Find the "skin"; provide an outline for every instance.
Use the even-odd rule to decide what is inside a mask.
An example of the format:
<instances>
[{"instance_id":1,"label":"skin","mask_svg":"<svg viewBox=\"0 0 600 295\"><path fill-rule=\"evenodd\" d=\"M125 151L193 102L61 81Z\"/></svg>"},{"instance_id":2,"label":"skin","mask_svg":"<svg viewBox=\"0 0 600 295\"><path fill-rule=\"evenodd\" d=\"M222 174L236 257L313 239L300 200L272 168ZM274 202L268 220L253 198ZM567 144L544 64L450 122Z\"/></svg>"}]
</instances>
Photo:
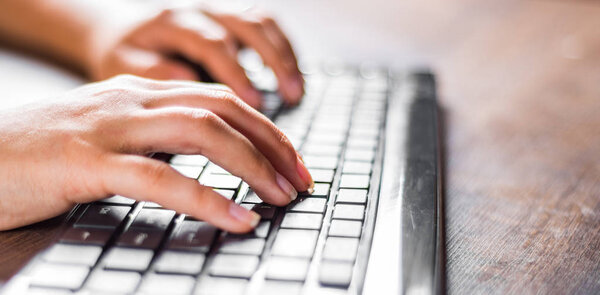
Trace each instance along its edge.
<instances>
[{"instance_id":1,"label":"skin","mask_svg":"<svg viewBox=\"0 0 600 295\"><path fill-rule=\"evenodd\" d=\"M112 0L95 1L83 0L0 0L0 37L8 42L40 51L78 67L94 80L101 80L125 73L156 79L198 80L196 73L187 65L171 58L173 54L178 54L204 67L218 82L226 84L247 103L256 108L261 106L261 95L251 84L237 60L237 51L240 45L251 47L259 53L266 65L272 68L278 79L280 92L285 101L291 104L297 104L303 95L303 80L298 68L296 58L289 41L277 24L272 18L257 11L245 11L241 13L226 12L206 5L175 8L160 6L164 1L134 1Z\"/></svg>"},{"instance_id":2,"label":"skin","mask_svg":"<svg viewBox=\"0 0 600 295\"><path fill-rule=\"evenodd\" d=\"M277 205L285 205L295 198L297 191L308 191L314 186L310 174L285 136L266 118L251 107L260 108L261 94L253 88L236 59L239 45L253 47L274 71L279 81L281 95L288 104L297 104L303 94L303 83L291 45L272 18L249 10L242 15L218 10L208 6L171 9L155 5L160 2L112 0L0 0L0 40L47 55L80 69L92 80L102 80L126 73L159 80L122 76L85 86L43 103L0 112L0 176L5 180L0 185L0 230L11 229L59 215L78 203L90 202L115 194L156 203L209 222L227 231L246 232L258 224L258 215L237 205L194 180L183 176L165 163L146 157L155 152L204 155L250 184L264 201ZM199 79L189 66L172 59L174 53L203 66L216 80L232 87L181 81Z\"/></svg>"},{"instance_id":3,"label":"skin","mask_svg":"<svg viewBox=\"0 0 600 295\"><path fill-rule=\"evenodd\" d=\"M114 194L124 195L142 201L150 201L209 222L230 232L246 232L257 224L258 215L239 206L195 180L182 175L165 163L144 156L154 152L163 152L185 154L202 154L247 182L265 201L277 205L287 205L296 195L296 191L307 191L312 185L312 180L296 152L285 136L272 122L238 98L230 88L219 85L179 81L159 81L124 75L102 82L90 84L71 91L56 99L0 113L0 176L3 180L0 185L0 230L10 229L56 216L70 209L74 204L90 202Z\"/></svg>"}]
</instances>

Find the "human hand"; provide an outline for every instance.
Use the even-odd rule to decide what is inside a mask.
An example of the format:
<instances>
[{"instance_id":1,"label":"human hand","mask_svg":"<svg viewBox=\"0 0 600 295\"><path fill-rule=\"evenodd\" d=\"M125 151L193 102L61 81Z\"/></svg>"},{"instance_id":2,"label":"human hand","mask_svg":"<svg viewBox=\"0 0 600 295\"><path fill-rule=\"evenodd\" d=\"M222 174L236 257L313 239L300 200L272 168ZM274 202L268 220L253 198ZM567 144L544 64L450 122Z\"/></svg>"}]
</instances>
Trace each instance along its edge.
<instances>
[{"instance_id":1,"label":"human hand","mask_svg":"<svg viewBox=\"0 0 600 295\"><path fill-rule=\"evenodd\" d=\"M218 85L179 81L158 81L129 76L119 76L109 80L84 86L67 93L60 99L3 112L0 116L0 176L3 180L0 184L0 230L13 228L56 216L70 209L74 204L89 202L117 194L140 200L155 202L165 207L199 218L231 232L246 232L258 223L258 215L243 208L193 179L184 177L166 163L143 156L156 152L187 154L202 154L247 182L264 201L277 205L285 205L295 198L298 191L306 191L313 184L310 175L287 138L265 117L244 103L228 88Z\"/></svg>"},{"instance_id":2,"label":"human hand","mask_svg":"<svg viewBox=\"0 0 600 295\"><path fill-rule=\"evenodd\" d=\"M297 65L297 61L290 43L275 21L270 17L255 11L247 11L242 14L220 11L207 6L202 8L161 9L158 13L154 11L149 17L137 17L133 14L118 14L113 18L128 18L136 21L122 21L127 25L118 25L122 22L99 21L92 28L89 48L90 52L89 69L93 79L100 80L124 73L157 79L198 80L197 74L187 65L171 58L173 54L181 55L187 59L203 66L217 81L229 85L245 102L258 109L261 104L261 94L254 88L237 60L237 51L240 44L253 48L257 51L268 67L272 68L278 80L280 94L288 104L297 104L303 94L303 79Z\"/></svg>"}]
</instances>

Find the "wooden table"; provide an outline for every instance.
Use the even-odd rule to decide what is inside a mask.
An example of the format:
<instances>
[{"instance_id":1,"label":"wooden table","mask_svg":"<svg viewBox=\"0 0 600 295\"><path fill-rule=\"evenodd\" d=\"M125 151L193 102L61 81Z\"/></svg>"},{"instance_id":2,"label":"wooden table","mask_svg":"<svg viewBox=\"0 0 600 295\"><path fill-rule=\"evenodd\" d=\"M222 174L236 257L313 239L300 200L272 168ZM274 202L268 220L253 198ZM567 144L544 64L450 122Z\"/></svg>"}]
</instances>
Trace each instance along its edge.
<instances>
[{"instance_id":1,"label":"wooden table","mask_svg":"<svg viewBox=\"0 0 600 295\"><path fill-rule=\"evenodd\" d=\"M438 72L441 101L445 119L445 205L447 290L459 294L484 293L515 294L530 293L551 294L600 293L600 144L600 4L594 1L500 1L466 0L394 1L376 0L353 3L343 0L272 1L267 3L274 10L304 55L336 54L341 59L365 59L370 57L379 62L388 61L399 65L428 63ZM54 235L59 221L55 220L0 234L0 280L7 279L37 251L45 247ZM53 90L79 83L74 76L56 82L56 75L32 72L35 78L48 75ZM45 81L23 76L23 91ZM0 54L0 72L4 62L11 59ZM25 67L41 67L24 59ZM15 80L11 73L1 73L8 78Z\"/></svg>"}]
</instances>

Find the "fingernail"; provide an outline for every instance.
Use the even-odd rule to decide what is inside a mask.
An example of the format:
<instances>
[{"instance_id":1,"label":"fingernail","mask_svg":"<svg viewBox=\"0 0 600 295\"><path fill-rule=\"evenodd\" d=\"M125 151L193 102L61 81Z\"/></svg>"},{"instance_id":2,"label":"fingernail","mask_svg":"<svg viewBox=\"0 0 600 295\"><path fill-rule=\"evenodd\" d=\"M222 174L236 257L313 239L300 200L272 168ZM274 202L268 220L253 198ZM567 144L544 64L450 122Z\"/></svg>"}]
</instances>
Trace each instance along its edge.
<instances>
[{"instance_id":1,"label":"fingernail","mask_svg":"<svg viewBox=\"0 0 600 295\"><path fill-rule=\"evenodd\" d=\"M234 203L231 203L229 212L231 216L240 221L248 224L253 228L257 226L260 220L260 214L259 216L256 212L249 210L248 210Z\"/></svg>"},{"instance_id":2,"label":"fingernail","mask_svg":"<svg viewBox=\"0 0 600 295\"><path fill-rule=\"evenodd\" d=\"M290 78L288 84L288 93L291 97L295 99L299 99L302 97L303 93L303 83L301 79L299 78Z\"/></svg>"},{"instance_id":3,"label":"fingernail","mask_svg":"<svg viewBox=\"0 0 600 295\"><path fill-rule=\"evenodd\" d=\"M311 195L314 190L314 182L308 170L304 164L303 160L300 155L297 155L297 171L302 180L306 183L308 187L307 192Z\"/></svg>"},{"instance_id":4,"label":"fingernail","mask_svg":"<svg viewBox=\"0 0 600 295\"><path fill-rule=\"evenodd\" d=\"M296 199L297 197L297 192L290 182L286 179L280 174L276 172L276 180L279 186L283 191L286 195L288 195L291 200L292 201Z\"/></svg>"}]
</instances>

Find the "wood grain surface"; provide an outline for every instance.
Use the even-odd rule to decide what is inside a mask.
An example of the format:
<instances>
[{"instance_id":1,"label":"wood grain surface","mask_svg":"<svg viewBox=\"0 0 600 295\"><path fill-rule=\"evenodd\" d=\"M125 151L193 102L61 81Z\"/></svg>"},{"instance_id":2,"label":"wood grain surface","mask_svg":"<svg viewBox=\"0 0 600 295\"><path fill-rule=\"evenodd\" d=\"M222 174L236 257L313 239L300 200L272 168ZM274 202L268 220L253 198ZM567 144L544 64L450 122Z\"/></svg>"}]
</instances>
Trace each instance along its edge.
<instances>
[{"instance_id":1,"label":"wood grain surface","mask_svg":"<svg viewBox=\"0 0 600 295\"><path fill-rule=\"evenodd\" d=\"M369 54L379 61L388 60L394 64L428 63L438 74L445 127L446 173L445 177L446 277L448 294L600 294L600 3L593 1L493 1L473 0L389 1L377 0L358 3L336 0L326 1L333 12L336 4L346 4L345 25L364 26L373 32L367 44L356 44L365 51L347 49L339 57L367 58ZM0 280L7 279L37 251L47 245L55 232L57 221L52 221L0 234ZM308 55L347 48L354 37L341 34L338 42L330 46L323 45L314 21L306 27L300 25L306 18L290 18L295 14L309 16L330 11L312 7L296 10L302 1L271 1L284 27L292 32L293 39ZM343 16L331 14L332 27L323 27L325 35L339 30ZM391 5L392 10L370 7L378 5ZM357 28L354 40L366 34ZM361 19L361 12L372 15Z\"/></svg>"}]
</instances>

